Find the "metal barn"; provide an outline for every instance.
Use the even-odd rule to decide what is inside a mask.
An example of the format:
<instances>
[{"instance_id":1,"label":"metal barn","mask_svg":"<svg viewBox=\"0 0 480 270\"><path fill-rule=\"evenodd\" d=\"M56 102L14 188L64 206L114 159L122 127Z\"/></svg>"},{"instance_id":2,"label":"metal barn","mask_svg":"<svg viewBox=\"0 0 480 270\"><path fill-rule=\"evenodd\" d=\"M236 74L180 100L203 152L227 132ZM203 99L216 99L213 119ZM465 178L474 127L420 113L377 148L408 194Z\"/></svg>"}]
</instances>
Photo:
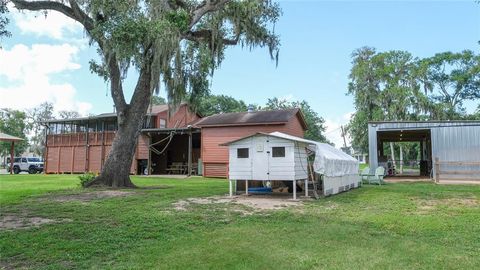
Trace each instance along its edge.
<instances>
[{"instance_id":1,"label":"metal barn","mask_svg":"<svg viewBox=\"0 0 480 270\"><path fill-rule=\"evenodd\" d=\"M369 147L369 163L372 170L379 166L384 165L388 157L388 153L384 153L383 144L391 142L420 142L420 176L434 178L437 182L441 180L452 181L480 181L480 121L451 121L393 122L370 122L368 125Z\"/></svg>"}]
</instances>

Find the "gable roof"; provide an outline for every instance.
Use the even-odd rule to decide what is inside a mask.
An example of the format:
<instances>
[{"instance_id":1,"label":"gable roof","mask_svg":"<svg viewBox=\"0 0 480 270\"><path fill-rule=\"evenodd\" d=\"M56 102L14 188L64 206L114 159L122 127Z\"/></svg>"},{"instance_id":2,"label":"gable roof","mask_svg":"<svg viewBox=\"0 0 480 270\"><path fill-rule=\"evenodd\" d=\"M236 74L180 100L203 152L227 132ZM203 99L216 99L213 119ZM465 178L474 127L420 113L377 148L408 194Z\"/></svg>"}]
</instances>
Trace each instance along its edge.
<instances>
[{"instance_id":1,"label":"gable roof","mask_svg":"<svg viewBox=\"0 0 480 270\"><path fill-rule=\"evenodd\" d=\"M10 142L15 141L20 141L24 140L24 139L17 137L7 134L3 133L0 133L0 141Z\"/></svg>"},{"instance_id":2,"label":"gable roof","mask_svg":"<svg viewBox=\"0 0 480 270\"><path fill-rule=\"evenodd\" d=\"M304 143L308 145L312 145L316 143L317 142L298 137L279 132L273 132L269 133L263 132L256 132L247 136L230 141L220 144L218 145L223 146L227 146L234 143L253 137L258 136L268 136L275 137L292 141Z\"/></svg>"},{"instance_id":3,"label":"gable roof","mask_svg":"<svg viewBox=\"0 0 480 270\"><path fill-rule=\"evenodd\" d=\"M306 124L300 109L295 109L280 110L264 111L247 112L231 113L226 113L218 114L206 117L202 119L195 123L196 126L203 127L230 126L244 126L253 125L276 124L284 124L290 121L291 118L296 116L300 118L299 119L303 128L307 129Z\"/></svg>"}]
</instances>

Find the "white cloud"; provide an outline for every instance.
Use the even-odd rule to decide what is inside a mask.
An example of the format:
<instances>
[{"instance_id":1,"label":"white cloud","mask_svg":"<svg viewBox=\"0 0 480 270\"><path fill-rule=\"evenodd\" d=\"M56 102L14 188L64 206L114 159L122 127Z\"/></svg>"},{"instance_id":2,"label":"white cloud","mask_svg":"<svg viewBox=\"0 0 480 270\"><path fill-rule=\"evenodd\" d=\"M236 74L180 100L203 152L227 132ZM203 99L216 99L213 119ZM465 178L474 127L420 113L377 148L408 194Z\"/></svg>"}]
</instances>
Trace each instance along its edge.
<instances>
[{"instance_id":1,"label":"white cloud","mask_svg":"<svg viewBox=\"0 0 480 270\"><path fill-rule=\"evenodd\" d=\"M53 83L50 76L59 73L79 69L81 66L73 61L78 52L78 48L68 44L57 45L35 44L30 47L21 44L17 44L9 50L4 49L0 50L0 107L5 107L19 109L25 109L34 107L45 101L52 101L56 110L76 110L83 114L87 114L92 107L89 103L75 101L76 92L75 88L69 83Z\"/></svg>"},{"instance_id":2,"label":"white cloud","mask_svg":"<svg viewBox=\"0 0 480 270\"><path fill-rule=\"evenodd\" d=\"M329 140L334 143L336 148L338 148L343 147L344 143L344 141L342 135L341 126L343 126L347 125L353 113L354 112L350 112L350 113L345 114L340 117L336 118L326 118L325 121L326 129L325 134L328 140ZM346 138L346 142L347 146L351 146L351 140L349 136L347 134Z\"/></svg>"},{"instance_id":3,"label":"white cloud","mask_svg":"<svg viewBox=\"0 0 480 270\"><path fill-rule=\"evenodd\" d=\"M13 18L17 26L21 31L22 34L28 34L32 33L38 36L45 36L59 40L64 39L66 35L79 32L82 28L80 24L64 15L54 11L47 13L47 15L41 12L21 12L11 8L12 12Z\"/></svg>"}]
</instances>

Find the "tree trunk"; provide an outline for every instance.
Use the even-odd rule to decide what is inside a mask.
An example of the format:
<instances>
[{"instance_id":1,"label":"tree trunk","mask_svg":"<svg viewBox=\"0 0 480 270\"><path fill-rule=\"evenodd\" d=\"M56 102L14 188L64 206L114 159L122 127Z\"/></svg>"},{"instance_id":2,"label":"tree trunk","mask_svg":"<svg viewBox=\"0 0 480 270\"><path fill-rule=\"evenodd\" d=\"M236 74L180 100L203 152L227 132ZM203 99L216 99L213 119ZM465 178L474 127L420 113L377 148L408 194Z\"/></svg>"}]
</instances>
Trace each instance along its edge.
<instances>
[{"instance_id":1,"label":"tree trunk","mask_svg":"<svg viewBox=\"0 0 480 270\"><path fill-rule=\"evenodd\" d=\"M124 120L124 124L118 125L118 129L114 138L111 150L105 162L101 172L89 186L94 185L103 185L116 188L119 187L135 187L130 178L130 168L131 168L137 142L143 120L142 115L131 114L133 115L127 115Z\"/></svg>"},{"instance_id":2,"label":"tree trunk","mask_svg":"<svg viewBox=\"0 0 480 270\"><path fill-rule=\"evenodd\" d=\"M400 150L399 148L400 154L399 160L400 164L400 174L403 174L403 148L401 143L400 145Z\"/></svg>"},{"instance_id":3,"label":"tree trunk","mask_svg":"<svg viewBox=\"0 0 480 270\"><path fill-rule=\"evenodd\" d=\"M392 142L390 142L391 157L393 164L394 166L395 164L395 158L394 143Z\"/></svg>"},{"instance_id":4,"label":"tree trunk","mask_svg":"<svg viewBox=\"0 0 480 270\"><path fill-rule=\"evenodd\" d=\"M120 187L135 187L130 178L130 168L131 168L137 143L148 108L150 92L148 88L140 91L145 93L137 95L134 102L127 106L124 112L117 112L118 129L114 138L111 150L99 175L89 184L86 186L101 185L117 188Z\"/></svg>"}]
</instances>

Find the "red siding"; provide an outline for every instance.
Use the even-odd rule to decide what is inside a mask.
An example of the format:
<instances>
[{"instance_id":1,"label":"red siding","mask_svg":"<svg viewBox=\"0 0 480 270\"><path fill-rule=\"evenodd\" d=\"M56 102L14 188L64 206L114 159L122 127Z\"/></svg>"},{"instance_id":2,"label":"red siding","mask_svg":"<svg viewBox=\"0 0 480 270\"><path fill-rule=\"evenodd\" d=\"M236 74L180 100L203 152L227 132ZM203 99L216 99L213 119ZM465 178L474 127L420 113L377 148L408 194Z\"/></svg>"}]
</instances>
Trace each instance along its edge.
<instances>
[{"instance_id":1,"label":"red siding","mask_svg":"<svg viewBox=\"0 0 480 270\"><path fill-rule=\"evenodd\" d=\"M202 150L202 161L204 165L204 176L209 177L227 177L228 159L228 147L218 145L231 141L259 132L266 132L268 133L278 131L295 136L302 137L304 136L304 130L299 120L298 116L294 116L287 124L265 125L237 126L211 127L206 127L202 128L202 140L201 144Z\"/></svg>"},{"instance_id":2,"label":"red siding","mask_svg":"<svg viewBox=\"0 0 480 270\"><path fill-rule=\"evenodd\" d=\"M73 147L61 147L60 150L60 156L61 154L60 160L63 162L60 162L60 164L59 169L61 173L66 173L66 172L70 173L72 170L72 166L73 158L72 160Z\"/></svg>"},{"instance_id":3,"label":"red siding","mask_svg":"<svg viewBox=\"0 0 480 270\"><path fill-rule=\"evenodd\" d=\"M160 119L162 119L166 120L166 128L178 128L185 127L189 124L199 119L198 115L194 113L189 110L187 105L182 105L176 110L178 111L174 112L168 119L168 113L167 111L161 112L157 115L157 120L156 127L160 127Z\"/></svg>"},{"instance_id":4,"label":"red siding","mask_svg":"<svg viewBox=\"0 0 480 270\"><path fill-rule=\"evenodd\" d=\"M228 169L228 167L226 163L209 163L204 165L204 175L210 177L219 177L223 178L226 177L226 173Z\"/></svg>"},{"instance_id":5,"label":"red siding","mask_svg":"<svg viewBox=\"0 0 480 270\"><path fill-rule=\"evenodd\" d=\"M144 135L140 135L138 139L137 150L136 155L136 159L148 159L149 153L149 149L148 147L149 143L149 139L148 137Z\"/></svg>"},{"instance_id":6,"label":"red siding","mask_svg":"<svg viewBox=\"0 0 480 270\"><path fill-rule=\"evenodd\" d=\"M86 133L57 134L47 136L47 156L46 173L81 173L87 171L96 173L100 172L102 164L107 159L115 134L115 132L108 132L88 133L88 150L86 150ZM178 109L167 122L167 127L174 127L175 123L179 127L185 127L189 124L198 119L198 115L190 111L186 105L181 105ZM136 173L137 159L148 159L148 151L149 138L143 135L139 135L135 156L131 168L131 173ZM159 112L157 119L157 126L160 118L167 119L167 111ZM88 163L85 161L88 157Z\"/></svg>"},{"instance_id":7,"label":"red siding","mask_svg":"<svg viewBox=\"0 0 480 270\"><path fill-rule=\"evenodd\" d=\"M74 171L72 172L83 172L85 171L86 155L86 147L84 146L82 147L77 147L75 148L74 165Z\"/></svg>"},{"instance_id":8,"label":"red siding","mask_svg":"<svg viewBox=\"0 0 480 270\"><path fill-rule=\"evenodd\" d=\"M47 138L48 142L47 153L46 173L81 173L87 171L96 173L100 172L102 164L108 155L115 135L114 132L101 132L97 133L88 133L89 143L88 152L86 149L85 142L86 134L84 133L61 134L55 135L48 135ZM132 168L131 172L135 174L136 163L136 159L132 164ZM88 155L88 165L86 166L87 153Z\"/></svg>"}]
</instances>

